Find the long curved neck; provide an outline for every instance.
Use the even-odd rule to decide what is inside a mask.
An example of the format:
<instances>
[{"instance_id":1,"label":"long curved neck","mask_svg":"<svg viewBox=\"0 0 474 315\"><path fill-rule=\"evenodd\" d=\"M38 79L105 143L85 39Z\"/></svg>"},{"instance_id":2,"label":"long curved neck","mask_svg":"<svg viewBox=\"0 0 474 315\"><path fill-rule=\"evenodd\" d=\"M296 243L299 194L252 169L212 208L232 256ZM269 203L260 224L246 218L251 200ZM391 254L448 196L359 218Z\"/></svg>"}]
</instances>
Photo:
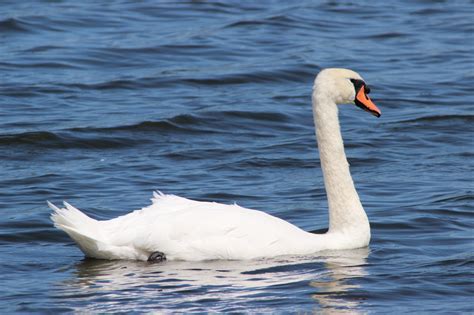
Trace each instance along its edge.
<instances>
[{"instance_id":1,"label":"long curved neck","mask_svg":"<svg viewBox=\"0 0 474 315\"><path fill-rule=\"evenodd\" d=\"M321 93L315 88L312 95L313 101L313 110L315 126L321 164L328 201L329 211L329 232L336 232L353 233L356 231L370 238L370 228L367 216L362 206L354 185L350 172L344 149L338 117L338 108L332 99L327 95Z\"/></svg>"}]
</instances>

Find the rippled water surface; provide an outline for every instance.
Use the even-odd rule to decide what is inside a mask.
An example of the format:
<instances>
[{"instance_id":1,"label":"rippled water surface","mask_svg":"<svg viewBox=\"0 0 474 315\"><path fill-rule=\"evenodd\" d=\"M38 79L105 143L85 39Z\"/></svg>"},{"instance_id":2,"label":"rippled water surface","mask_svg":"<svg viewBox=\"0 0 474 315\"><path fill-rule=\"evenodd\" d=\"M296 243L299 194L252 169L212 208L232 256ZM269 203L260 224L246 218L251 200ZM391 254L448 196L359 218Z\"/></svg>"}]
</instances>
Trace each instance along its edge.
<instances>
[{"instance_id":1,"label":"rippled water surface","mask_svg":"<svg viewBox=\"0 0 474 315\"><path fill-rule=\"evenodd\" d=\"M2 312L76 311L87 312L142 311L260 312L289 311L325 313L473 313L473 171L474 3L470 1L393 1L257 1L239 2L75 1L3 1L0 7L0 275ZM45 201L67 200L95 218L108 219L147 205L154 189L195 199L233 203L264 210L310 231L327 227L327 204L315 142L310 95L314 76L324 67L346 67L359 71L371 86L373 98L384 113L379 120L351 105L341 109L341 123L352 174L372 225L372 241L368 249L254 261L173 262L151 265L140 262L86 260L65 234L53 228Z\"/></svg>"}]
</instances>

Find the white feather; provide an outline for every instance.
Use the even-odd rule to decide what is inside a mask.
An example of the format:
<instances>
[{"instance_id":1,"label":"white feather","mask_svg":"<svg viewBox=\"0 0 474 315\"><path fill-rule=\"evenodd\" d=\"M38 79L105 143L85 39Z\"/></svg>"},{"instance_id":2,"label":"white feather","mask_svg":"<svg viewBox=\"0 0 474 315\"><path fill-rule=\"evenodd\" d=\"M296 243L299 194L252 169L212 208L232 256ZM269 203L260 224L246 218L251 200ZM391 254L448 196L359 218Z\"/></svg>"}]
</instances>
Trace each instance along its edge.
<instances>
[{"instance_id":1,"label":"white feather","mask_svg":"<svg viewBox=\"0 0 474 315\"><path fill-rule=\"evenodd\" d=\"M76 241L83 252L90 257L112 259L133 259L146 260L153 251L163 251L169 260L249 259L260 257L294 254L306 254L314 252L314 247L308 246L308 241L319 238L324 238L324 236L310 234L283 220L260 211L243 208L237 205L227 205L210 202L200 202L172 195L161 195L153 199L153 204L147 207L108 221L95 221L91 224L81 226L70 224L77 215L75 208L59 209L50 203L50 205L56 212L52 217L56 227L65 231ZM101 237L93 231L95 225L100 225ZM326 248L322 242L320 250Z\"/></svg>"}]
</instances>

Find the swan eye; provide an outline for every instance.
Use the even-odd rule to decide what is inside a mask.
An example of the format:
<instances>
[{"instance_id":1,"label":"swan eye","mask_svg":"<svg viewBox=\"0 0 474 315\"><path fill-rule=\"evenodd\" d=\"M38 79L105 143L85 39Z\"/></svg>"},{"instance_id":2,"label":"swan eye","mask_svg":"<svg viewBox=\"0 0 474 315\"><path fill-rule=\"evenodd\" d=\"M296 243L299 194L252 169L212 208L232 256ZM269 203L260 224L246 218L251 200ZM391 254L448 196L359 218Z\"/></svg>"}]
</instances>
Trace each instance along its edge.
<instances>
[{"instance_id":1,"label":"swan eye","mask_svg":"<svg viewBox=\"0 0 474 315\"><path fill-rule=\"evenodd\" d=\"M350 79L350 80L353 84L355 89L355 93L357 94L362 86L366 86L366 91L367 91L367 87L364 81L357 79ZM368 90L369 92L370 90L370 89Z\"/></svg>"}]
</instances>

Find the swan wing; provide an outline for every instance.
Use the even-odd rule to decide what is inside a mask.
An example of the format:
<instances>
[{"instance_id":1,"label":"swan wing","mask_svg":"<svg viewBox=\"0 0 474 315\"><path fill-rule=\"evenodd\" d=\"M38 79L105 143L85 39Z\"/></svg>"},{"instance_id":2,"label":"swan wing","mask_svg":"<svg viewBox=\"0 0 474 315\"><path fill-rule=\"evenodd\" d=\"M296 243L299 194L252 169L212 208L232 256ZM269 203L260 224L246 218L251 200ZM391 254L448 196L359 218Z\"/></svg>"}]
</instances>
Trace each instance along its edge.
<instances>
[{"instance_id":1,"label":"swan wing","mask_svg":"<svg viewBox=\"0 0 474 315\"><path fill-rule=\"evenodd\" d=\"M244 208L237 205L229 205L212 202L205 202L192 200L172 195L167 195L156 193L150 206L123 216L104 222L104 234L108 238L107 242L116 246L132 246L141 252L149 252L160 251L165 253L168 259L197 260L224 259L248 259L266 256L274 256L280 253L291 254L290 248L301 247L308 238L308 233L283 220L260 211Z\"/></svg>"}]
</instances>

